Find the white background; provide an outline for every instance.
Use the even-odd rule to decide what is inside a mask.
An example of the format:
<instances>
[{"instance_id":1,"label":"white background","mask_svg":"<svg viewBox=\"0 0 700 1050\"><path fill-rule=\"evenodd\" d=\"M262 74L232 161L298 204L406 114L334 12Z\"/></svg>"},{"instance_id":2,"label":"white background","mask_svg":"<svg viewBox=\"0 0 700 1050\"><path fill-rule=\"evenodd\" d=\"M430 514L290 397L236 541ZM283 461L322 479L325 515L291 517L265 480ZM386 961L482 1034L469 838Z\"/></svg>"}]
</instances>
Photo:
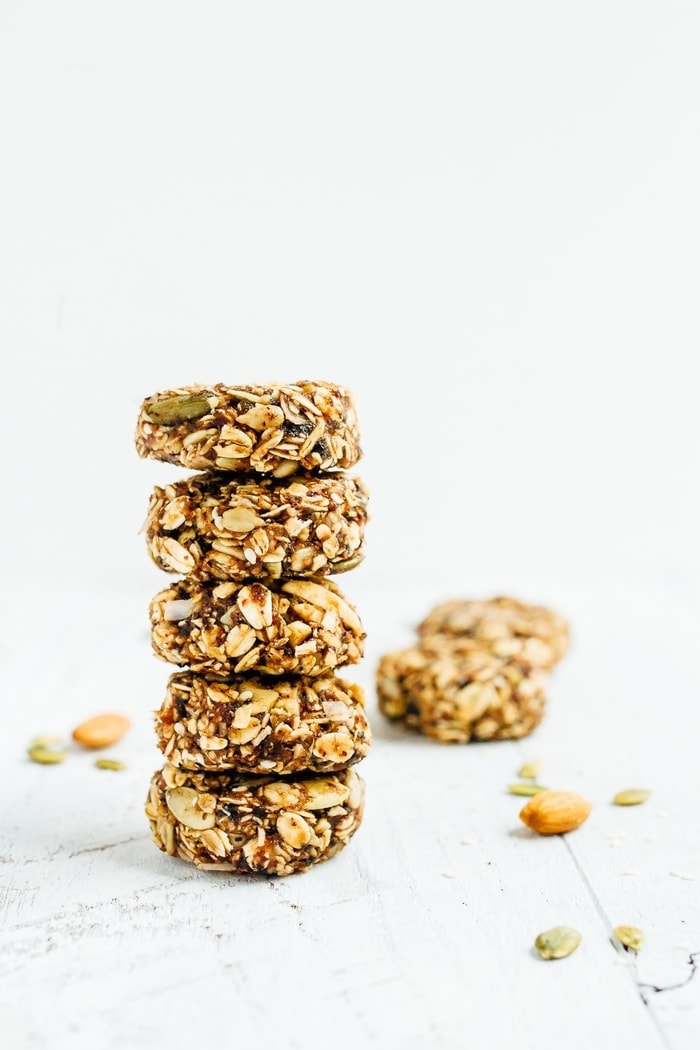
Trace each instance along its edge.
<instances>
[{"instance_id":1,"label":"white background","mask_svg":"<svg viewBox=\"0 0 700 1050\"><path fill-rule=\"evenodd\" d=\"M658 711L676 703L673 725L659 745L669 767L692 769L691 739L682 731L697 706L697 691L677 669L691 666L700 611L698 363L700 260L700 10L695 2L354 2L2 2L0 6L0 296L3 607L1 652L19 692L4 699L17 728L17 755L49 706L60 724L107 704L134 711L146 765L154 759L145 707L157 705L165 668L153 664L145 639L146 601L163 583L138 534L152 484L179 476L176 468L138 460L132 435L140 400L158 390L185 384L328 378L350 386L358 403L372 511L367 560L343 585L368 622L367 684L378 652L401 641L418 616L443 597L507 592L558 606L582 641L560 689L603 719L619 700L616 742L642 731L646 771L655 761ZM625 682L624 660L635 663L633 680L655 686L624 701L600 682L604 671ZM51 661L59 637L92 671L62 678ZM566 724L566 740L598 746L578 714ZM697 1046L698 1010L681 1039L648 1046ZM648 675L635 666L660 640L659 658ZM549 722L549 751L560 753L563 738ZM103 636L119 610L122 634ZM110 898L110 868L102 866L103 893ZM503 1019L504 1046L518 1030ZM119 667L132 678L115 693ZM381 793L381 739L374 768ZM366 849L383 838L369 827ZM609 1016L626 1014L612 997ZM497 777L513 775L511 758ZM144 832L138 805L133 827Z\"/></svg>"},{"instance_id":2,"label":"white background","mask_svg":"<svg viewBox=\"0 0 700 1050\"><path fill-rule=\"evenodd\" d=\"M448 566L467 587L474 571L498 581L524 567L545 575L683 575L700 570L697 468L698 239L700 126L697 4L671 2L553 3L3 3L0 27L1 340L5 374L2 429L7 497L23 516L7 515L2 525L16 563L68 579L139 576L145 566L136 533L155 472L136 459L131 436L140 399L162 388L185 383L328 377L352 386L360 408L366 457L362 468L373 494L372 554L375 567L431 574Z\"/></svg>"}]
</instances>

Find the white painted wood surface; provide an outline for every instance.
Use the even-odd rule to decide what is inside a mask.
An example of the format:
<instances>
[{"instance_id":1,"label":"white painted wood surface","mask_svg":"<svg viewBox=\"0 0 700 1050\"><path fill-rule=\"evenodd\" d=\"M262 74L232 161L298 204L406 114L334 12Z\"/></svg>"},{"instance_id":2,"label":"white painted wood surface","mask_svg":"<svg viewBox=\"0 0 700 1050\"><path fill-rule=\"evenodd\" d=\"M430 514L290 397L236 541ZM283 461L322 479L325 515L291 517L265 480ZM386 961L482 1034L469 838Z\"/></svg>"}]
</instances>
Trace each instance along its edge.
<instances>
[{"instance_id":1,"label":"white painted wood surface","mask_svg":"<svg viewBox=\"0 0 700 1050\"><path fill-rule=\"evenodd\" d=\"M0 5L0 338L3 356L0 662L3 683L5 787L0 796L0 1045L3 1050L137 1050L215 1046L392 1050L696 1050L700 1045L699 645L700 607L697 252L700 5L679 1L444 3L192 0L26 0ZM140 399L164 387L192 382L291 380L304 376L344 381L357 395L373 517L371 558L343 584L368 627L367 659L351 674L366 685L376 744L360 769L367 782L367 816L351 845L329 864L280 882L250 882L195 872L152 846L142 805L158 756L150 725L169 671L150 654L145 610L163 575L148 576L138 529L151 485L181 476L173 467L137 462L131 437ZM556 606L572 621L573 649L554 675L546 720L527 742L446 748L388 727L377 714L371 679L380 651L409 642L411 625L450 591L465 597L507 592ZM504 792L524 757L542 756L544 783L582 791L594 804L589 822L565 839L535 839L517 821L521 801ZM95 770L92 756L72 751L65 765L42 768L25 759L27 741L39 732L67 733L82 718L109 708L131 714L134 728L114 752L129 766L120 775ZM578 926L584 941L571 959L544 964L531 951L535 934L556 922ZM610 928L623 921L644 927L648 940L637 961L613 949ZM637 784L653 790L648 804L630 811L609 804L616 789ZM434 576L447 552L453 579Z\"/></svg>"},{"instance_id":2,"label":"white painted wood surface","mask_svg":"<svg viewBox=\"0 0 700 1050\"><path fill-rule=\"evenodd\" d=\"M555 673L545 722L526 742L444 747L387 726L378 714L371 682L378 653L409 641L413 623L449 590L411 586L401 579L379 581L362 567L344 587L363 614L369 637L366 659L352 674L366 686L376 743L360 769L367 782L366 820L347 849L330 863L280 881L250 881L201 873L158 852L151 842L142 809L149 775L158 763L149 713L158 705L169 669L151 655L144 612L150 593L135 586L74 593L37 587L6 592L2 629L6 772L0 827L1 1009L4 1048L189 1048L198 1045L403 1048L450 1047L695 1050L700 1043L700 842L697 828L700 610L691 590L634 583L539 586L523 579L510 589L522 597L547 601L571 618L573 649ZM542 757L544 784L581 791L594 803L588 823L567 837L536 838L517 821L521 800L505 793L523 758ZM72 751L61 767L34 766L23 755L28 738L41 731L67 734L78 719L103 710L126 711L135 722L129 735L111 751L129 766L121 774L96 771L93 755ZM531 949L536 933L559 922L575 926L584 934L580 949L570 959L545 963ZM636 960L613 947L610 929L621 922L644 928L648 941ZM630 785L652 789L650 801L632 810L611 806L614 791ZM39 606L50 615L36 636L27 627Z\"/></svg>"}]
</instances>

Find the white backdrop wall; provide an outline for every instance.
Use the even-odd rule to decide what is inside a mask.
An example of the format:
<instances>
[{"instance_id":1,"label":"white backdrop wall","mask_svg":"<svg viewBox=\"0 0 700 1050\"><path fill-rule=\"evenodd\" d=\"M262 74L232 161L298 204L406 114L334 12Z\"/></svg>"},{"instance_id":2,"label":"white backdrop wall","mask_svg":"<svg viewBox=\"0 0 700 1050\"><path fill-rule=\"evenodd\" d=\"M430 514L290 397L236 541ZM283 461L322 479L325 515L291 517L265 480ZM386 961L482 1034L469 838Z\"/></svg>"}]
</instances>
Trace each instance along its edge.
<instances>
[{"instance_id":1,"label":"white backdrop wall","mask_svg":"<svg viewBox=\"0 0 700 1050\"><path fill-rule=\"evenodd\" d=\"M669 581L694 588L700 572L698 478L698 339L700 130L697 4L674 2L514 3L206 3L27 3L0 2L0 345L2 349L3 546L7 571L40 585L161 584L137 535L152 483L179 476L177 468L139 461L131 440L140 400L161 388L195 382L331 378L354 389L363 426L365 457L358 468L371 488L373 517L364 579L438 580L466 595L476 586L505 589L520 579Z\"/></svg>"}]
</instances>

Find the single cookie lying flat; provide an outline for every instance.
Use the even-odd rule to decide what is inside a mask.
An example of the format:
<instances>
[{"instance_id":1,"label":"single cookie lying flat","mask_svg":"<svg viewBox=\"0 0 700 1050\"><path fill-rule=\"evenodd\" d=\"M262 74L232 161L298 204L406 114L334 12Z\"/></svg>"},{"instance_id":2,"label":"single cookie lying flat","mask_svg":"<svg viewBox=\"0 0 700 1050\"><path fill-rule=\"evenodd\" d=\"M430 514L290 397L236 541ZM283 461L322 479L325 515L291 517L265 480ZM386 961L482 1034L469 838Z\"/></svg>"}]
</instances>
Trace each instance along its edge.
<instances>
[{"instance_id":1,"label":"single cookie lying flat","mask_svg":"<svg viewBox=\"0 0 700 1050\"><path fill-rule=\"evenodd\" d=\"M154 652L165 661L195 670L226 674L255 671L275 675L290 673L309 675L323 674L345 664L357 664L363 655L365 633L356 610L346 601L338 587L330 580L289 579L264 583L208 582L196 583L182 580L159 592L150 602L151 639Z\"/></svg>"},{"instance_id":2,"label":"single cookie lying flat","mask_svg":"<svg viewBox=\"0 0 700 1050\"><path fill-rule=\"evenodd\" d=\"M325 777L282 779L271 777L252 777L238 773L187 773L168 764L154 774L145 808L155 843L164 852L190 862L201 868L248 875L286 876L331 858L344 847L361 823L364 799L364 783L352 767Z\"/></svg>"},{"instance_id":3,"label":"single cookie lying flat","mask_svg":"<svg viewBox=\"0 0 700 1050\"><path fill-rule=\"evenodd\" d=\"M213 771L229 769L259 774L289 774L301 771L329 772L352 764L365 757L371 742L371 734L364 707L364 695L360 686L331 675L312 677L276 677L246 676L227 681L216 677L182 672L171 676L164 701L155 718L158 745L170 763L182 769Z\"/></svg>"},{"instance_id":4,"label":"single cookie lying flat","mask_svg":"<svg viewBox=\"0 0 700 1050\"><path fill-rule=\"evenodd\" d=\"M442 742L467 742L472 739L491 740L523 737L533 730L543 716L548 673L515 658L503 659L483 648L472 652L461 652L448 643L425 648L421 645L384 655L378 664L376 680L379 709L389 719L403 722L407 726Z\"/></svg>"},{"instance_id":5,"label":"single cookie lying flat","mask_svg":"<svg viewBox=\"0 0 700 1050\"><path fill-rule=\"evenodd\" d=\"M145 526L148 551L158 567L196 579L206 578L242 580L253 577L324 576L350 570L362 561L368 498L367 490L359 478L341 472L318 474L303 472L283 480L245 475L238 479L218 472L198 475L153 490Z\"/></svg>"},{"instance_id":6,"label":"single cookie lying flat","mask_svg":"<svg viewBox=\"0 0 700 1050\"><path fill-rule=\"evenodd\" d=\"M432 639L449 640L467 653L486 646L496 655L504 657L517 657L534 667L549 668L562 659L567 650L569 642L568 624L560 615L546 608L527 604L510 597L498 597L488 600L452 600L436 606L416 628L422 643L429 645Z\"/></svg>"},{"instance_id":7,"label":"single cookie lying flat","mask_svg":"<svg viewBox=\"0 0 700 1050\"><path fill-rule=\"evenodd\" d=\"M145 399L138 415L135 442L138 454L197 470L253 471L283 477L301 468L328 470L353 467L361 457L356 407L351 391L326 381L301 380L292 384L230 386L222 384L210 386L198 385L160 392Z\"/></svg>"}]
</instances>

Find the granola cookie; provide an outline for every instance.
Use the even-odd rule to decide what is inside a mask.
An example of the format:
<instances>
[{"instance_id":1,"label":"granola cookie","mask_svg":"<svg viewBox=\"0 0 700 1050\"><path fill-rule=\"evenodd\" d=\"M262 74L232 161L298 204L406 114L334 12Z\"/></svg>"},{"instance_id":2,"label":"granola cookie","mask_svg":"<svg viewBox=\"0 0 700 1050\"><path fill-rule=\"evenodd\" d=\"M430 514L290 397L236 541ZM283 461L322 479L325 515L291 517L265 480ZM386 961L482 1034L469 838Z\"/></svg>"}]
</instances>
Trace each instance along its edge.
<instances>
[{"instance_id":1,"label":"granola cookie","mask_svg":"<svg viewBox=\"0 0 700 1050\"><path fill-rule=\"evenodd\" d=\"M206 581L199 583L181 580L158 593L150 602L151 638L154 653L164 660L194 670L226 675L247 673L320 675L346 664L357 664L363 655L365 634L358 614L331 580L296 579L247 583Z\"/></svg>"},{"instance_id":2,"label":"granola cookie","mask_svg":"<svg viewBox=\"0 0 700 1050\"><path fill-rule=\"evenodd\" d=\"M140 408L135 437L138 455L181 465L196 470L252 471L284 477L301 468L324 470L353 467L361 457L356 406L350 390L329 382L301 380L291 384L229 386L224 384L198 385L163 391L146 398Z\"/></svg>"},{"instance_id":3,"label":"granola cookie","mask_svg":"<svg viewBox=\"0 0 700 1050\"><path fill-rule=\"evenodd\" d=\"M239 580L262 577L319 576L341 573L359 565L364 555L364 535L367 518L368 492L360 479L343 472L316 474L300 472L287 479L244 475L239 478L219 472L199 474L153 490L145 525L147 548L154 562L163 570L197 579Z\"/></svg>"},{"instance_id":4,"label":"granola cookie","mask_svg":"<svg viewBox=\"0 0 700 1050\"><path fill-rule=\"evenodd\" d=\"M382 655L377 668L376 681L379 709L387 717L442 742L467 742L471 740L493 740L523 737L535 728L543 716L548 673L517 658L502 658L483 648L468 652L456 650L451 644L436 644L428 648L421 645Z\"/></svg>"},{"instance_id":5,"label":"granola cookie","mask_svg":"<svg viewBox=\"0 0 700 1050\"><path fill-rule=\"evenodd\" d=\"M489 600L452 600L436 606L416 628L422 644L430 644L432 640L449 640L466 652L477 650L486 646L496 655L504 657L517 657L534 667L549 668L562 659L567 650L569 642L568 624L560 615L543 607L527 604L511 597L496 597Z\"/></svg>"},{"instance_id":6,"label":"granola cookie","mask_svg":"<svg viewBox=\"0 0 700 1050\"><path fill-rule=\"evenodd\" d=\"M304 870L335 855L346 845L361 823L364 799L364 783L352 767L324 777L282 779L274 777L252 777L239 773L193 773L180 770L168 763L153 775L145 809L156 845L168 854L193 863L200 868L246 875L283 876Z\"/></svg>"},{"instance_id":7,"label":"granola cookie","mask_svg":"<svg viewBox=\"0 0 700 1050\"><path fill-rule=\"evenodd\" d=\"M158 745L170 763L181 769L212 771L231 769L257 774L289 774L304 771L327 772L341 769L362 759L370 748L371 734L365 711L365 700L362 688L332 675L279 677L244 676L229 680L181 671L171 676L164 701L155 718Z\"/></svg>"}]
</instances>

